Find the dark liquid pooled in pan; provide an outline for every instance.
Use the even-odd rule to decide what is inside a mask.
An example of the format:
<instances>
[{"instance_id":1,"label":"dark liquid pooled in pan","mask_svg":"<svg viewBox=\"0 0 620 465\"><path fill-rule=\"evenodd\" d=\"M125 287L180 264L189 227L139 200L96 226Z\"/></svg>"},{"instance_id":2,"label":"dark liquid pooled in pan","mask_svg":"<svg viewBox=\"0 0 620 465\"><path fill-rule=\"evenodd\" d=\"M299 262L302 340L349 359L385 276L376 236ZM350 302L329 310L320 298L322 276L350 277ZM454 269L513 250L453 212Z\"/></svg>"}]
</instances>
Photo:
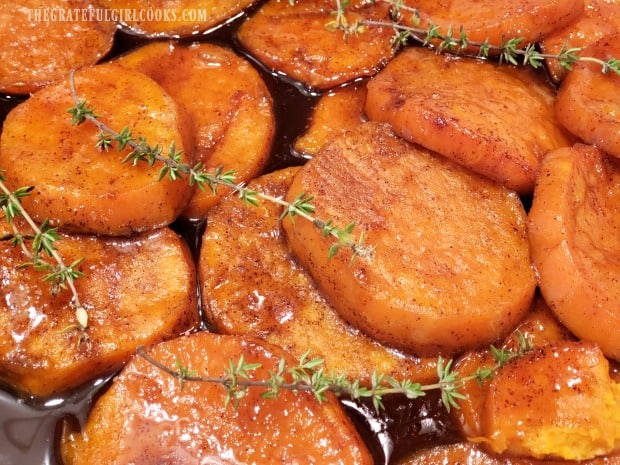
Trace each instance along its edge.
<instances>
[{"instance_id":1,"label":"dark liquid pooled in pan","mask_svg":"<svg viewBox=\"0 0 620 465\"><path fill-rule=\"evenodd\" d=\"M20 398L9 391L0 390L0 465L62 465L58 452L58 442L62 421L67 419L76 424L84 422L92 403L99 393L106 389L111 375L94 381L85 387L62 397L36 401ZM432 394L417 400L404 400L398 396L386 399L386 411L377 414L371 405L347 400L343 401L346 408L372 452L377 464L386 464L386 457L399 458L414 450L434 444L456 441L457 436L447 414L442 410L438 395ZM302 164L304 160L293 153L291 146L296 138L305 128L317 95L298 84L271 73L242 51L232 38L245 16L241 16L235 20L209 33L181 40L186 43L201 41L218 44L232 48L250 60L261 73L273 97L277 126L271 158L266 172L289 166ZM197 223L179 222L172 227L183 236L197 257L203 225ZM152 40L119 31L115 39L115 45L107 58L116 56ZM12 108L26 99L26 97L0 95L0 125Z\"/></svg>"}]
</instances>

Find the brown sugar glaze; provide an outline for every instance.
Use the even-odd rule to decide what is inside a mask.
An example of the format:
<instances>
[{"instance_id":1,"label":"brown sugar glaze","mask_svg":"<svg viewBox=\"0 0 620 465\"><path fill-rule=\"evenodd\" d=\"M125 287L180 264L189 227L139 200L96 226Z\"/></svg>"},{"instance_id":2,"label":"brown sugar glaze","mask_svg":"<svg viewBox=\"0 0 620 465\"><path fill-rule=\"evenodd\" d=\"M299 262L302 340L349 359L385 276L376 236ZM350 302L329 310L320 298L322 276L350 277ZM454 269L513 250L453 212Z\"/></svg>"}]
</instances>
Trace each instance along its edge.
<instances>
[{"instance_id":1,"label":"brown sugar glaze","mask_svg":"<svg viewBox=\"0 0 620 465\"><path fill-rule=\"evenodd\" d=\"M63 421L68 420L77 424L85 420L92 402L108 386L111 375L93 381L86 386L63 397L39 400L24 398L12 392L9 387L0 390L0 464L5 465L62 465L58 452L58 440ZM457 435L449 417L443 409L438 395L430 394L418 400L409 400L395 395L385 400L386 410L377 414L370 403L343 400L343 404L367 443L377 464L396 463L398 459L419 448L456 441ZM202 35L181 40L185 42L199 41L219 44L233 49L250 60L260 72L273 97L277 128L270 160L266 172L289 166L302 164L305 160L293 152L292 145L296 137L303 132L318 94L266 69L242 51L233 38L239 25L252 10L226 24ZM116 56L153 40L141 37L119 30L116 35L114 47L106 59ZM203 228L201 223L177 222L172 227L185 238L196 257ZM0 125L13 107L25 100L25 96L0 95ZM208 325L203 321L203 330L208 330Z\"/></svg>"}]
</instances>

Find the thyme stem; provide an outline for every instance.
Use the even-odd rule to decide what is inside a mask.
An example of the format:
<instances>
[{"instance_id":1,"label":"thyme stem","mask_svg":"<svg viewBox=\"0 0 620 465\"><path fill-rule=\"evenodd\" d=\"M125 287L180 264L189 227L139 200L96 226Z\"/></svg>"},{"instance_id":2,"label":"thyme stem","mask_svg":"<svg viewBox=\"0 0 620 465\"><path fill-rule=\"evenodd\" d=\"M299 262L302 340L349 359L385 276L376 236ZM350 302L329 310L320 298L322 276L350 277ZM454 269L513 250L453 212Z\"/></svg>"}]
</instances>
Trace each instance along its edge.
<instances>
[{"instance_id":1,"label":"thyme stem","mask_svg":"<svg viewBox=\"0 0 620 465\"><path fill-rule=\"evenodd\" d=\"M143 346L137 347L137 354L151 364L160 370L176 379L191 382L221 384L225 386L232 384L230 379L226 377L198 376L194 375L185 375L182 370L175 370L163 364L146 353ZM287 382L277 384L278 388L303 392L313 392L313 386L303 383ZM238 387L270 388L271 386L268 381L242 379L235 382ZM344 393L344 391L331 386L330 391L334 391Z\"/></svg>"},{"instance_id":2,"label":"thyme stem","mask_svg":"<svg viewBox=\"0 0 620 465\"><path fill-rule=\"evenodd\" d=\"M330 392L337 396L348 396L354 399L370 398L376 410L383 409L383 398L387 395L404 395L408 398L412 399L424 396L429 391L438 390L441 394L442 403L448 412L453 408L459 408L458 400L466 398L460 391L468 382L476 380L481 383L493 377L496 371L514 359L524 355L533 349L533 344L518 331L517 340L518 346L516 350L500 349L490 346L490 352L496 363L490 367L481 367L471 375L461 377L452 367L453 360L444 361L442 357L438 357L437 366L438 382L425 385L405 379L400 381L383 374L373 373L370 382L370 387L363 386L360 380L349 380L343 375L326 374L323 359L308 359L308 352L302 356L297 366L287 367L284 359L279 359L276 372L270 371L267 379L249 379L249 373L261 367L261 364L250 364L245 362L242 356L237 363L230 361L224 376L197 376L196 372L184 366L176 359L177 370L170 368L149 355L141 345L137 350L137 355L165 373L179 380L182 388L185 382L213 383L222 385L227 392L226 403L233 399L236 406L249 388L263 388L262 397L275 398L281 390L312 393L319 403L327 400L325 393ZM288 374L293 380L285 378Z\"/></svg>"},{"instance_id":3,"label":"thyme stem","mask_svg":"<svg viewBox=\"0 0 620 465\"><path fill-rule=\"evenodd\" d=\"M66 283L72 294L72 300L71 302L75 309L75 313L79 329L84 330L88 325L88 315L82 304L74 282L76 275L74 268L66 265L62 258L54 247L50 247L45 249L57 264L57 269L54 275L60 277L62 283ZM6 197L7 202L19 209L19 213L24 219L35 235L40 237L44 234L42 230L23 207L18 197L4 184L3 179L0 178L0 188ZM33 253L25 247L23 241L18 242L24 254L31 259L35 258ZM20 234L15 224L7 217L8 221L16 235ZM6 207L4 207L5 212L6 214Z\"/></svg>"}]
</instances>

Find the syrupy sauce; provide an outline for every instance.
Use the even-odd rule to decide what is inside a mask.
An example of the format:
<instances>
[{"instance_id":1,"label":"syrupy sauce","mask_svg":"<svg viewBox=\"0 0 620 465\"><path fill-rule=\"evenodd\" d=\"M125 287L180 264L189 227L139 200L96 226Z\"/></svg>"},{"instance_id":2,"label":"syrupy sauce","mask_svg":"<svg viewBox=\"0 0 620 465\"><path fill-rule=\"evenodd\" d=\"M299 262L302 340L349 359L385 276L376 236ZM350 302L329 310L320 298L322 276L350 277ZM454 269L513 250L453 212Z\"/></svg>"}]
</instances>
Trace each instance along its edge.
<instances>
[{"instance_id":1,"label":"syrupy sauce","mask_svg":"<svg viewBox=\"0 0 620 465\"><path fill-rule=\"evenodd\" d=\"M25 398L0 387L0 465L62 465L58 450L59 435L63 421L68 418L74 423L83 423L94 400L109 384L112 374L93 381L86 386L63 397L40 400ZM384 400L386 409L379 413L368 403L343 400L344 405L373 454L376 464L392 463L421 447L454 441L457 435L437 395L431 394L419 399L407 400L395 395ZM276 135L270 161L265 172L305 162L290 148L296 138L305 128L318 94L307 88L263 67L240 48L233 38L237 28L252 11L248 11L228 23L207 33L182 40L182 42L208 42L222 45L233 49L253 63L261 74L273 97L276 120ZM113 48L106 59L116 56L151 41L168 39L149 39L120 30L116 34ZM187 241L197 258L204 224L179 222L172 225ZM12 108L28 97L0 95L0 125ZM202 329L209 329L205 322Z\"/></svg>"}]
</instances>

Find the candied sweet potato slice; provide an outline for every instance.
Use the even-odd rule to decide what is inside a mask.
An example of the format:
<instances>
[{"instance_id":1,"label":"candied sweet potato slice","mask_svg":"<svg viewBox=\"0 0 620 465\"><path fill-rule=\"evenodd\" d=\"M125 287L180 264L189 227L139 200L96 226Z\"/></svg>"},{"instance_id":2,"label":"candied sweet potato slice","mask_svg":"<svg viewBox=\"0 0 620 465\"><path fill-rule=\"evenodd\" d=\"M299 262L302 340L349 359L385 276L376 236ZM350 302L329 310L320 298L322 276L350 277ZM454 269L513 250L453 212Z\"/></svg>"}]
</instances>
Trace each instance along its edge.
<instances>
[{"instance_id":1,"label":"candied sweet potato slice","mask_svg":"<svg viewBox=\"0 0 620 465\"><path fill-rule=\"evenodd\" d=\"M566 328L560 324L540 295L537 295L530 311L507 339L497 346L503 350L508 350L518 354L521 349L520 342L522 337L531 347L538 347L564 340L573 340L572 336ZM457 401L460 408L451 410L454 420L464 437L474 437L482 435L481 420L488 391L488 383L480 383L476 380L470 380L458 391L466 397ZM486 348L482 350L465 352L457 361L454 366L454 370L458 372L461 377L472 375L482 368L489 368L498 365L490 349Z\"/></svg>"},{"instance_id":2,"label":"candied sweet potato slice","mask_svg":"<svg viewBox=\"0 0 620 465\"><path fill-rule=\"evenodd\" d=\"M127 239L100 238L92 236L63 236L54 244L67 265L80 258L84 259L79 268L86 275L74 281L82 304L88 312L87 340L79 344L80 330L65 330L76 325L75 312L71 305L72 293L66 288L54 295L50 289L50 283L43 281L44 274L31 268L18 268L25 260L20 248L11 246L7 241L0 242L0 275L3 283L0 292L0 378L17 390L36 396L46 396L74 388L89 380L118 368L128 360L138 345L154 343L177 335L197 325L198 314L195 293L195 270L187 245L168 228ZM1 235L14 233L2 220Z\"/></svg>"},{"instance_id":3,"label":"candied sweet potato slice","mask_svg":"<svg viewBox=\"0 0 620 465\"><path fill-rule=\"evenodd\" d=\"M419 382L431 382L436 379L436 358L426 359L407 355L393 348L381 345L346 323L326 301L307 272L300 267L292 257L278 219L282 209L272 203L249 209L235 197L228 197L210 212L207 227L203 236L199 265L199 271L203 308L209 324L219 333L254 336L283 347L289 353L298 358L309 350L313 356L323 358L327 370L369 383L374 370L401 379L413 379ZM297 169L291 168L260 177L247 186L276 197L285 196Z\"/></svg>"},{"instance_id":4,"label":"candied sweet potato slice","mask_svg":"<svg viewBox=\"0 0 620 465\"><path fill-rule=\"evenodd\" d=\"M156 42L140 48L118 59L116 63L142 72L158 82L188 114L193 123L194 145L193 152L196 162L201 162L205 169L212 172L220 166L226 171L233 170L236 174L236 182L245 182L259 173L267 162L275 129L275 124L270 94L257 71L245 60L226 48L210 44L200 43L184 46L172 43ZM193 219L204 218L209 208L216 203L224 192L224 188L218 188L219 195L213 194L211 190L197 190L182 215Z\"/></svg>"},{"instance_id":5,"label":"candied sweet potato slice","mask_svg":"<svg viewBox=\"0 0 620 465\"><path fill-rule=\"evenodd\" d=\"M72 69L94 64L104 57L111 48L116 27L116 23L105 21L98 21L96 15L91 15L89 11L95 12L94 2L87 0L15 0L0 3L0 93L27 94L35 91L51 83L65 78Z\"/></svg>"},{"instance_id":6,"label":"candied sweet potato slice","mask_svg":"<svg viewBox=\"0 0 620 465\"><path fill-rule=\"evenodd\" d=\"M354 79L375 74L395 54L391 44L393 31L391 27L377 27L367 28L362 32L350 35L345 39L340 31L332 32L325 25L334 20L332 13L336 6L331 0L299 0L290 5L287 1L271 0L240 27L237 37L242 46L265 66L315 89L327 89ZM389 4L380 2L374 3L357 1L351 3L347 12L347 19L352 25L355 21L366 20L375 20L384 21L388 19Z\"/></svg>"},{"instance_id":7,"label":"candied sweet potato slice","mask_svg":"<svg viewBox=\"0 0 620 465\"><path fill-rule=\"evenodd\" d=\"M500 370L490 382L482 425L485 446L496 452L538 458L551 458L573 460L585 460L617 451L620 447L620 385L609 378L609 364L598 346L592 343L565 341L546 346L513 361Z\"/></svg>"},{"instance_id":8,"label":"candied sweet potato slice","mask_svg":"<svg viewBox=\"0 0 620 465\"><path fill-rule=\"evenodd\" d=\"M0 140L0 166L6 170L6 184L13 190L23 186L36 186L32 195L23 201L24 207L39 222L49 218L52 225L72 232L123 235L164 226L174 221L185 207L193 191L186 180L171 181L167 176L159 182L160 166L140 163L136 166L123 161L131 149L120 152L115 148L105 152L96 147L99 131L90 121L75 127L67 110L74 106L68 79L44 89L13 109L6 118ZM156 82L141 73L110 64L81 69L74 76L79 99L84 99L106 125L120 133L127 126L135 137L144 137L150 145L162 147L166 157L173 143L177 151L192 146L185 141L191 137L190 130L176 104ZM191 164L190 154L184 152L180 162Z\"/></svg>"},{"instance_id":9,"label":"candied sweet potato slice","mask_svg":"<svg viewBox=\"0 0 620 465\"><path fill-rule=\"evenodd\" d=\"M620 120L618 116L620 112L620 74L612 72L602 73L600 64L588 62L577 62L562 83L555 104L555 111L558 121L571 132L585 142L591 144L612 155L620 158ZM582 51L582 55L597 58L604 61L611 59L617 59L620 55L620 33L604 37Z\"/></svg>"},{"instance_id":10,"label":"candied sweet potato slice","mask_svg":"<svg viewBox=\"0 0 620 465\"><path fill-rule=\"evenodd\" d=\"M507 40L514 38L522 38L521 46L537 42L546 35L568 24L581 15L583 11L583 0L523 0L516 2L509 0L496 0L492 2L481 2L477 0L415 0L407 0L404 4L417 9L419 21L418 27L428 27L432 24L438 28L439 33L446 35L450 31L457 40L461 29L469 41L482 43L488 40L490 44L500 46ZM401 17L405 24L411 24L411 15L404 9Z\"/></svg>"},{"instance_id":11,"label":"candied sweet potato slice","mask_svg":"<svg viewBox=\"0 0 620 465\"><path fill-rule=\"evenodd\" d=\"M372 459L355 428L335 398L328 394L328 401L319 404L311 393L281 390L275 399L262 398L263 388L249 388L236 409L226 403L226 390L219 384L186 381L182 388L178 380L137 356L125 368L107 392L97 401L81 433L66 433L61 447L66 465L90 464L94 462L110 464L155 464L247 463L271 465L277 463L311 464L316 463L345 464L372 464ZM253 339L199 332L158 345L149 351L150 356L174 370L178 363L202 376L223 377L230 361L236 363L242 356L245 363L260 363L261 367L250 372L249 379L268 379L269 371L276 372L279 360L284 359L289 367L296 362L283 349Z\"/></svg>"},{"instance_id":12,"label":"candied sweet potato slice","mask_svg":"<svg viewBox=\"0 0 620 465\"><path fill-rule=\"evenodd\" d=\"M620 360L620 271L620 213L618 209L620 202L620 162L614 157L606 156L596 148L578 144L571 148L565 148L550 153L544 160L535 191L532 206L529 213L532 257L540 276L540 288L545 299L562 323L581 339L597 342L608 357Z\"/></svg>"},{"instance_id":13,"label":"candied sweet potato slice","mask_svg":"<svg viewBox=\"0 0 620 465\"><path fill-rule=\"evenodd\" d=\"M554 91L539 77L528 70L496 65L488 62L437 54L428 50L413 48L404 51L367 84L366 113L371 120L387 121L401 137L426 147L523 194L532 193L541 158L547 151L570 144L570 140L556 121L553 111Z\"/></svg>"},{"instance_id":14,"label":"candied sweet potato slice","mask_svg":"<svg viewBox=\"0 0 620 465\"><path fill-rule=\"evenodd\" d=\"M312 113L309 126L304 134L295 141L294 150L305 156L312 156L327 142L336 135L346 130L353 128L367 120L364 113L366 94L365 84L358 84L335 89L324 95L319 99Z\"/></svg>"},{"instance_id":15,"label":"candied sweet potato slice","mask_svg":"<svg viewBox=\"0 0 620 465\"><path fill-rule=\"evenodd\" d=\"M239 14L246 8L253 4L257 0L147 0L97 0L116 14L119 22L133 33L155 38L160 37L188 37L210 30L222 24L227 20Z\"/></svg>"},{"instance_id":16,"label":"candied sweet potato slice","mask_svg":"<svg viewBox=\"0 0 620 465\"><path fill-rule=\"evenodd\" d=\"M484 345L506 335L527 311L532 300L536 283L530 261L524 208L515 193L438 156L398 138L384 124L367 123L334 139L300 170L286 197L291 202L301 193L312 196L317 218L342 228L352 221L358 223L353 233L355 241L363 232L366 244L376 248L374 255L351 258L351 251L343 248L330 260L328 252L335 241L307 221L285 219L284 224L290 246L298 259L309 271L335 309L349 322L378 340L424 356L450 353Z\"/></svg>"},{"instance_id":17,"label":"candied sweet potato slice","mask_svg":"<svg viewBox=\"0 0 620 465\"><path fill-rule=\"evenodd\" d=\"M584 13L568 25L545 36L540 43L542 51L547 54L558 55L564 50L575 48L584 48L600 39L606 35L612 34L620 30L620 0L585 0ZM565 75L567 70L560 66L555 58L547 58L545 62L550 75L556 81L560 81Z\"/></svg>"}]
</instances>

